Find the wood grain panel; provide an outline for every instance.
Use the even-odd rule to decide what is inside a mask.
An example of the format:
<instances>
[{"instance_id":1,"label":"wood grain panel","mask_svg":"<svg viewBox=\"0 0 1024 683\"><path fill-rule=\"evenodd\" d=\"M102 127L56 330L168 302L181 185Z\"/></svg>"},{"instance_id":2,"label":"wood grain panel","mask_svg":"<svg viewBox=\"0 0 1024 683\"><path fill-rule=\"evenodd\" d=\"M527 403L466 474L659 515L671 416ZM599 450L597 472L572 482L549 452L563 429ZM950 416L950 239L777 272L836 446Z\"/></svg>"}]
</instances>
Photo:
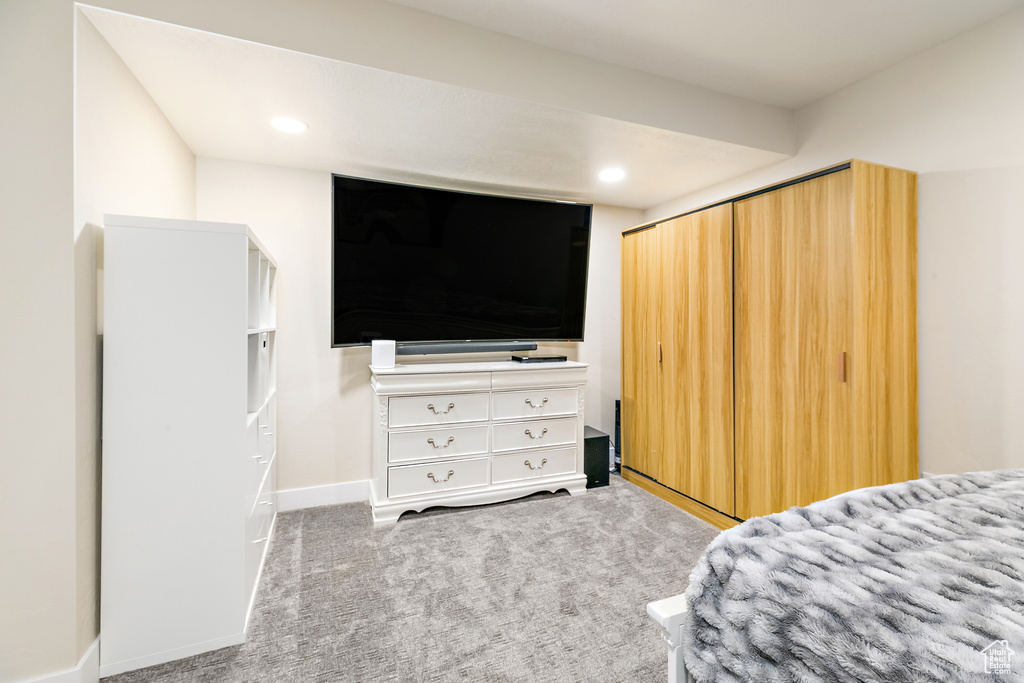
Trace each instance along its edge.
<instances>
[{"instance_id":1,"label":"wood grain panel","mask_svg":"<svg viewBox=\"0 0 1024 683\"><path fill-rule=\"evenodd\" d=\"M854 267L853 314L855 334L853 351L856 361L851 368L854 387L854 446L857 458L854 470L854 485L858 488L918 478L916 319L916 173L854 161Z\"/></svg>"},{"instance_id":2,"label":"wood grain panel","mask_svg":"<svg viewBox=\"0 0 1024 683\"><path fill-rule=\"evenodd\" d=\"M740 522L655 482L645 478L626 469L622 469L622 475L623 479L714 526L723 530L737 526Z\"/></svg>"},{"instance_id":3,"label":"wood grain panel","mask_svg":"<svg viewBox=\"0 0 1024 683\"><path fill-rule=\"evenodd\" d=\"M850 384L839 380L836 360L852 343L850 302L851 282L851 171L845 170L734 203L735 251L736 516L746 519L813 502L852 487Z\"/></svg>"},{"instance_id":4,"label":"wood grain panel","mask_svg":"<svg viewBox=\"0 0 1024 683\"><path fill-rule=\"evenodd\" d=\"M672 220L657 227L660 236L662 299L660 326L663 352L661 394L664 445L661 452L660 483L729 515L734 513L732 325L732 207L725 205Z\"/></svg>"},{"instance_id":5,"label":"wood grain panel","mask_svg":"<svg viewBox=\"0 0 1024 683\"><path fill-rule=\"evenodd\" d=\"M656 479L660 477L662 425L659 397L660 385L660 372L657 360L659 313L661 302L659 234L657 228L623 236L621 248L622 361L621 410L622 464Z\"/></svg>"}]
</instances>

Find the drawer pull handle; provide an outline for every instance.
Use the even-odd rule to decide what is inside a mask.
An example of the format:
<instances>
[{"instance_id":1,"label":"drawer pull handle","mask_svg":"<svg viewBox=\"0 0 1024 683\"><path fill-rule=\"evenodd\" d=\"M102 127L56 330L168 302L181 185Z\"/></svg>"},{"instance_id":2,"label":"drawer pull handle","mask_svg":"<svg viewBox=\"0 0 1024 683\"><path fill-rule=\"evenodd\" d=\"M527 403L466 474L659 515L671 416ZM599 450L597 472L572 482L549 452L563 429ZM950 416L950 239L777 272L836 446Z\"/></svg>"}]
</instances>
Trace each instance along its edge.
<instances>
[{"instance_id":1,"label":"drawer pull handle","mask_svg":"<svg viewBox=\"0 0 1024 683\"><path fill-rule=\"evenodd\" d=\"M530 429L526 429L524 433L532 439L543 438L548 431L547 427L543 429L539 436L535 436L532 434Z\"/></svg>"},{"instance_id":2,"label":"drawer pull handle","mask_svg":"<svg viewBox=\"0 0 1024 683\"><path fill-rule=\"evenodd\" d=\"M527 398L524 403L528 404L532 408L538 408L542 407L550 400L546 397L538 404L534 404L531 398Z\"/></svg>"},{"instance_id":3,"label":"drawer pull handle","mask_svg":"<svg viewBox=\"0 0 1024 683\"><path fill-rule=\"evenodd\" d=\"M453 402L448 404L447 409L443 411L439 411L435 408L433 404L428 404L427 408L436 415L449 413L455 406Z\"/></svg>"},{"instance_id":4,"label":"drawer pull handle","mask_svg":"<svg viewBox=\"0 0 1024 683\"><path fill-rule=\"evenodd\" d=\"M529 460L525 460L524 463L531 470L539 470L543 468L547 463L547 459L545 458L541 461L540 465L536 467L532 466Z\"/></svg>"},{"instance_id":5,"label":"drawer pull handle","mask_svg":"<svg viewBox=\"0 0 1024 683\"><path fill-rule=\"evenodd\" d=\"M265 537L263 538L257 539L251 542L254 544L257 544L262 543L267 541L269 537Z\"/></svg>"},{"instance_id":6,"label":"drawer pull handle","mask_svg":"<svg viewBox=\"0 0 1024 683\"><path fill-rule=\"evenodd\" d=\"M444 480L437 480L432 472L427 474L427 477L436 483L443 483L448 481L454 474L454 470L449 470L447 476Z\"/></svg>"},{"instance_id":7,"label":"drawer pull handle","mask_svg":"<svg viewBox=\"0 0 1024 683\"><path fill-rule=\"evenodd\" d=\"M454 442L455 438L454 436L450 436L445 444L441 446L436 445L433 438L428 438L427 442L436 449L443 449L448 447Z\"/></svg>"},{"instance_id":8,"label":"drawer pull handle","mask_svg":"<svg viewBox=\"0 0 1024 683\"><path fill-rule=\"evenodd\" d=\"M253 456L252 455L253 459L257 460L258 464L265 464L265 462L262 458L264 457L261 455L255 455L257 456Z\"/></svg>"},{"instance_id":9,"label":"drawer pull handle","mask_svg":"<svg viewBox=\"0 0 1024 683\"><path fill-rule=\"evenodd\" d=\"M273 502L271 501L263 501L259 503L260 505L271 506L273 505Z\"/></svg>"}]
</instances>

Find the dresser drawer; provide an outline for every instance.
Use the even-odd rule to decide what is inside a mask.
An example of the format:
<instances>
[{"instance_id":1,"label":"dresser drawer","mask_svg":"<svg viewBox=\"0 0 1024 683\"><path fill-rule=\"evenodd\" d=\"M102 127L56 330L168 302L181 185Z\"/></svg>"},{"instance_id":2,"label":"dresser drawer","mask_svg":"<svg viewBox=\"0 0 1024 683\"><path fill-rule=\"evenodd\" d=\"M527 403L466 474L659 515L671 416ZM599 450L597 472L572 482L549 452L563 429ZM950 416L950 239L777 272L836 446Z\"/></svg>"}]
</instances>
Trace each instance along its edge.
<instances>
[{"instance_id":1,"label":"dresser drawer","mask_svg":"<svg viewBox=\"0 0 1024 683\"><path fill-rule=\"evenodd\" d=\"M576 388L559 388L509 392L497 392L492 395L492 415L494 420L517 419L566 415L576 415L578 408L578 393Z\"/></svg>"},{"instance_id":2,"label":"dresser drawer","mask_svg":"<svg viewBox=\"0 0 1024 683\"><path fill-rule=\"evenodd\" d=\"M437 428L404 432L391 432L388 436L388 461L392 463L429 458L447 458L488 453L488 425L480 426Z\"/></svg>"},{"instance_id":3,"label":"dresser drawer","mask_svg":"<svg viewBox=\"0 0 1024 683\"><path fill-rule=\"evenodd\" d=\"M574 473L576 469L576 447L549 450L540 450L535 452L497 455L492 458L492 483L495 484Z\"/></svg>"},{"instance_id":4,"label":"dresser drawer","mask_svg":"<svg viewBox=\"0 0 1024 683\"><path fill-rule=\"evenodd\" d=\"M392 467L388 467L388 497L391 498L459 489L485 486L489 484L488 457Z\"/></svg>"},{"instance_id":5,"label":"dresser drawer","mask_svg":"<svg viewBox=\"0 0 1024 683\"><path fill-rule=\"evenodd\" d=\"M424 426L466 422L484 421L488 419L488 393L470 393L468 394L448 394L405 397L393 397L389 399L389 427L393 428L413 426Z\"/></svg>"},{"instance_id":6,"label":"dresser drawer","mask_svg":"<svg viewBox=\"0 0 1024 683\"><path fill-rule=\"evenodd\" d=\"M493 452L523 449L547 448L554 445L575 444L577 439L577 421L576 417L566 418L506 423L493 425Z\"/></svg>"}]
</instances>

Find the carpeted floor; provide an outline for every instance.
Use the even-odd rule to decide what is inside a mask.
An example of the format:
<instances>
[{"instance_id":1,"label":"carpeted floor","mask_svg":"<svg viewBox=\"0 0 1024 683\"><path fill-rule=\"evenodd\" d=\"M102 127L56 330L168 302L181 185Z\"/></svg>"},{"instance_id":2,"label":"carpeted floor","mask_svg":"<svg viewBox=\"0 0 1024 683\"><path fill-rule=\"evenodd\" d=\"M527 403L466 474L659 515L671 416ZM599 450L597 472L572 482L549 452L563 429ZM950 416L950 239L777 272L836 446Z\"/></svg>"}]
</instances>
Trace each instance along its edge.
<instances>
[{"instance_id":1,"label":"carpeted floor","mask_svg":"<svg viewBox=\"0 0 1024 683\"><path fill-rule=\"evenodd\" d=\"M575 682L666 681L666 650L655 626L646 615L646 602L682 592L695 561L718 530L614 476L610 485L579 496L540 494L516 501L486 507L434 510L403 516L396 525L373 528L368 504L349 504L280 514L245 644L105 679L105 683L172 682L423 682L458 681Z\"/></svg>"}]
</instances>

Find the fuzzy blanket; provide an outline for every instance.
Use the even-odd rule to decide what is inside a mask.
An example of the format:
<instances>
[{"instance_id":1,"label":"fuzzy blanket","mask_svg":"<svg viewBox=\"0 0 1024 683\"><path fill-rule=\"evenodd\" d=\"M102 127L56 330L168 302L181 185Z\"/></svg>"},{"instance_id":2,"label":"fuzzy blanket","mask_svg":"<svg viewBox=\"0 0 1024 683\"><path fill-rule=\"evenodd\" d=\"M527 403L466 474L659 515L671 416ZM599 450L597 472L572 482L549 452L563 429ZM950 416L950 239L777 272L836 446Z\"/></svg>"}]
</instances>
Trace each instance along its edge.
<instances>
[{"instance_id":1,"label":"fuzzy blanket","mask_svg":"<svg viewBox=\"0 0 1024 683\"><path fill-rule=\"evenodd\" d=\"M723 682L967 682L1004 683L1024 681L1024 469L943 476L850 492L806 507L751 520L722 534L708 547L691 575L686 595L689 608L683 630L685 664L698 683Z\"/></svg>"}]
</instances>

